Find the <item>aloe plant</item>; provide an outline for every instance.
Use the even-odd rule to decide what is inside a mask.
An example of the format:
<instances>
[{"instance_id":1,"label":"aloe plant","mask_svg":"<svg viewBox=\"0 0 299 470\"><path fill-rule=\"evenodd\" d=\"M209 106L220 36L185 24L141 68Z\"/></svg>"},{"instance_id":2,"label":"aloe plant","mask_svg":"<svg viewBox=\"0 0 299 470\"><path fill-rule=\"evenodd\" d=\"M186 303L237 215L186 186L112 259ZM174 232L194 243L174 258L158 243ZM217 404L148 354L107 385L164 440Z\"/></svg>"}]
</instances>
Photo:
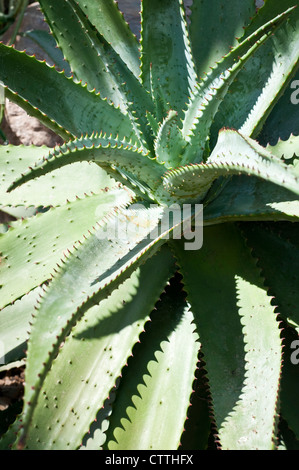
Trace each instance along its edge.
<instances>
[{"instance_id":1,"label":"aloe plant","mask_svg":"<svg viewBox=\"0 0 299 470\"><path fill-rule=\"evenodd\" d=\"M285 449L298 447L299 425L297 408L298 274L299 261L298 230L299 205L298 156L298 110L290 99L293 81L298 77L299 34L297 0L268 0L257 12L253 1L194 0L188 19L182 0L142 0L141 5L141 33L139 42L113 0L39 0L50 29L65 61L65 72L0 43L0 80L4 83L6 96L60 135L65 143L57 148L6 145L1 148L2 185L1 202L4 212L20 206L35 208L34 215L14 221L0 236L1 266L1 307L0 316L3 371L20 364L25 366L25 388L22 412L11 418L11 424L1 439L1 449L232 449Z\"/></svg>"}]
</instances>

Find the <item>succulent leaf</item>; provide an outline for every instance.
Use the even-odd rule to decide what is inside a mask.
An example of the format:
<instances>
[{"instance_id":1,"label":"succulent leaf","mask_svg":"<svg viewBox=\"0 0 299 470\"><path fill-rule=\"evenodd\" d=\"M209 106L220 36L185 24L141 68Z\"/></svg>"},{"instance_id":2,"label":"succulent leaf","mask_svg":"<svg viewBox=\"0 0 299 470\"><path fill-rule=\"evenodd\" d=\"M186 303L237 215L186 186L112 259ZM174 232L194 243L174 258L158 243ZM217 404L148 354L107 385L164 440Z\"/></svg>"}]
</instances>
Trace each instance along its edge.
<instances>
[{"instance_id":1,"label":"succulent leaf","mask_svg":"<svg viewBox=\"0 0 299 470\"><path fill-rule=\"evenodd\" d=\"M209 135L210 129L217 111L221 102L227 93L230 86L246 63L258 49L268 39L271 32L275 31L292 11L292 9L288 9L282 14L278 16L261 27L235 47L207 74L191 97L182 124L182 132L183 136L190 144L186 150L182 164L193 162L202 162L206 144ZM231 127L235 127L233 123Z\"/></svg>"},{"instance_id":2,"label":"succulent leaf","mask_svg":"<svg viewBox=\"0 0 299 470\"><path fill-rule=\"evenodd\" d=\"M61 50L57 47L57 43L55 39L52 34L45 30L34 29L34 30L25 31L22 35L22 37L28 38L35 42L47 55L54 64L56 69L64 72L65 75L69 77L72 73L70 67L68 63L65 59L63 54Z\"/></svg>"},{"instance_id":3,"label":"succulent leaf","mask_svg":"<svg viewBox=\"0 0 299 470\"><path fill-rule=\"evenodd\" d=\"M56 123L57 130L59 125L64 131L62 136L66 137L66 131L74 136L80 137L84 133L92 134L103 129L110 134L117 130L118 136L130 138L133 134L130 119L119 110L111 105L94 92L89 92L87 88L65 76L63 72L58 73L54 67L48 66L45 62L41 62L23 52L19 52L11 47L0 44L1 63L0 72L0 79L8 89L10 93L6 96L27 110L38 108L40 117L42 112L47 118L45 124L50 120ZM57 106L52 106L54 96Z\"/></svg>"},{"instance_id":4,"label":"succulent leaf","mask_svg":"<svg viewBox=\"0 0 299 470\"><path fill-rule=\"evenodd\" d=\"M204 219L206 224L211 224L223 222L242 221L265 221L269 220L276 221L288 220L298 222L299 212L298 196L288 190L270 182L265 181L252 175L249 179L246 175L232 176L232 178L221 191L221 194L206 205L204 212Z\"/></svg>"},{"instance_id":5,"label":"succulent leaf","mask_svg":"<svg viewBox=\"0 0 299 470\"><path fill-rule=\"evenodd\" d=\"M26 345L28 338L30 328L30 324L36 303L42 292L42 287L39 286L26 294L20 299L0 310L0 338L3 349L2 351L5 365L10 364L18 361L24 358L27 347Z\"/></svg>"},{"instance_id":6,"label":"succulent leaf","mask_svg":"<svg viewBox=\"0 0 299 470\"><path fill-rule=\"evenodd\" d=\"M25 391L23 417L17 447L24 448L35 407L40 394L40 390L61 344L86 311L93 305L103 299L130 276L132 272L157 252L165 242L168 236L176 227L181 225L181 221L175 221L166 228L162 227L159 234L159 226L164 214L164 209L155 207L148 209L139 206L134 209L123 210L118 216L109 214L102 222L100 228L91 232L84 243L74 251L62 265L46 291L32 325L28 346L26 374L26 383L30 384ZM47 336L41 334L44 329L44 322L47 322ZM141 212L145 216L140 218Z\"/></svg>"},{"instance_id":7,"label":"succulent leaf","mask_svg":"<svg viewBox=\"0 0 299 470\"><path fill-rule=\"evenodd\" d=\"M242 37L244 33L244 27L248 25L256 11L255 2L251 0L246 0L238 3L233 0L226 1L220 0L202 0L193 2L191 7L190 26L190 34L192 45L192 51L195 59L199 77L203 78L210 70L230 49L238 44L238 38ZM213 10L213 15L210 14Z\"/></svg>"},{"instance_id":8,"label":"succulent leaf","mask_svg":"<svg viewBox=\"0 0 299 470\"><path fill-rule=\"evenodd\" d=\"M113 0L98 0L94 1L78 0L77 2L90 21L100 33L101 32L114 49L123 59L135 76L139 78L140 72L140 68L138 43L129 26L125 21L123 16L118 7L117 3Z\"/></svg>"},{"instance_id":9,"label":"succulent leaf","mask_svg":"<svg viewBox=\"0 0 299 470\"><path fill-rule=\"evenodd\" d=\"M78 199L63 206L51 209L45 213L40 213L35 217L13 223L9 231L1 235L0 240L1 266L1 299L0 308L12 302L51 277L67 250L72 249L74 244L84 240L84 235L116 206L130 203L133 197L126 191L118 188L114 191L104 192L94 197L86 197L82 199ZM14 282L13 287L8 283L12 275Z\"/></svg>"},{"instance_id":10,"label":"succulent leaf","mask_svg":"<svg viewBox=\"0 0 299 470\"><path fill-rule=\"evenodd\" d=\"M157 136L155 142L155 149L156 157L159 162L164 164L167 169L169 169L177 166L180 164L187 142L183 139L177 118L177 112L173 111L169 111L168 115L163 121L159 127L157 132Z\"/></svg>"},{"instance_id":11,"label":"succulent leaf","mask_svg":"<svg viewBox=\"0 0 299 470\"><path fill-rule=\"evenodd\" d=\"M152 139L144 111L152 111L152 102L149 94L141 85L138 79L130 70L122 59L100 33L96 31L75 1L71 0L65 0L61 1L51 0L50 5L46 4L50 10L51 14L55 19L54 28L58 35L57 42L62 45L66 58L70 57L71 63L78 79L86 82L89 88L100 92L102 98L110 98L111 104L121 109L124 114L128 113L134 129L140 143L146 149L152 150ZM75 51L72 50L74 41L70 42L69 34L73 35L78 45ZM88 54L82 49L82 45L86 44ZM93 70L99 70L99 77ZM86 55L91 63L86 63ZM49 21L50 26L54 21ZM60 21L56 22L59 16Z\"/></svg>"},{"instance_id":12,"label":"succulent leaf","mask_svg":"<svg viewBox=\"0 0 299 470\"><path fill-rule=\"evenodd\" d=\"M296 107L292 105L289 99L289 84L291 77L298 65L298 25L299 12L297 7L291 13L288 19L247 63L246 67L240 73L236 82L231 86L230 91L219 108L219 112L215 117L215 122L213 126L213 135L217 138L218 131L223 125L224 118L227 126L234 127L255 138L269 118L272 123L272 111L279 99L279 104L275 112L276 118L275 127L271 125L271 135L268 123L266 126L268 130L263 130L262 134L267 135L266 141L264 137L262 142L265 146L270 140L274 145L273 137L278 135L285 140L289 137L289 133L285 135L286 129L293 131L293 125L291 113L296 117ZM281 2L275 0L266 3L253 18L251 23L245 31L245 38L251 35L255 29L260 27L276 15L280 15L285 9L297 6L298 1L288 0ZM280 114L286 108L284 116ZM285 96L283 102L280 96ZM280 128L284 129L283 135Z\"/></svg>"},{"instance_id":13,"label":"succulent leaf","mask_svg":"<svg viewBox=\"0 0 299 470\"><path fill-rule=\"evenodd\" d=\"M298 283L299 254L298 237L298 223L292 225L292 230L284 223L275 225L263 225L263 227L257 224L247 224L242 229L248 243L257 259L268 287L274 299L278 312L282 318L299 332Z\"/></svg>"},{"instance_id":14,"label":"succulent leaf","mask_svg":"<svg viewBox=\"0 0 299 470\"><path fill-rule=\"evenodd\" d=\"M114 168L129 172L133 175L140 181L146 182L149 187L153 188L158 185L164 168L156 162L150 159L146 153L131 142L122 141L106 135L97 134L90 136L83 137L68 142L56 148L25 173L7 189L11 191L23 183L69 164L86 161L96 163L105 170L112 173L117 178Z\"/></svg>"},{"instance_id":15,"label":"succulent leaf","mask_svg":"<svg viewBox=\"0 0 299 470\"><path fill-rule=\"evenodd\" d=\"M39 147L31 146L18 146L8 145L0 147L0 173L1 177L0 202L2 207L23 205L39 207L42 206L55 206L62 205L77 198L82 198L86 195L97 194L105 189L116 187L116 182L103 170L96 164L87 162L75 163L71 166L62 168L58 171L54 170L52 174L36 179L9 193L6 191L19 174L19 177L44 157L54 150L44 146Z\"/></svg>"},{"instance_id":16,"label":"succulent leaf","mask_svg":"<svg viewBox=\"0 0 299 470\"><path fill-rule=\"evenodd\" d=\"M271 304L271 299L267 294L258 270L238 230L230 225L223 225L205 228L203 249L195 253L185 252L177 245L178 262L183 276L183 281L195 320L202 347L212 401L213 414L221 447L225 449L242 449L246 450L263 449L272 449L276 415L277 397L279 387L281 343L279 326ZM211 295L216 285L217 295ZM266 373L267 393L264 386ZM230 390L230 394L226 395L225 390ZM257 353L260 360L254 359ZM258 354L263 350L262 357ZM259 427L255 426L258 420Z\"/></svg>"},{"instance_id":17,"label":"succulent leaf","mask_svg":"<svg viewBox=\"0 0 299 470\"><path fill-rule=\"evenodd\" d=\"M252 174L285 188L298 194L298 176L295 167L283 163L281 159L273 155L252 139L243 135L239 132L231 130L222 130L219 135L219 138L216 146L207 161L207 163L211 163L219 161L224 162L228 164L232 164L236 161L244 166L252 164L254 168L247 173Z\"/></svg>"},{"instance_id":18,"label":"succulent leaf","mask_svg":"<svg viewBox=\"0 0 299 470\"><path fill-rule=\"evenodd\" d=\"M71 137L71 133L65 129L53 119L52 119L43 112L33 105L25 98L24 98L17 93L19 92L15 92L8 88L4 87L4 91L6 99L16 104L21 108L29 115L37 119L44 125L49 129L65 140L69 140Z\"/></svg>"},{"instance_id":19,"label":"succulent leaf","mask_svg":"<svg viewBox=\"0 0 299 470\"><path fill-rule=\"evenodd\" d=\"M54 363L41 391L33 416L33 424L28 435L27 445L31 449L46 449L59 450L78 448L81 444L83 435L88 432L90 423L94 420L107 399L107 394L114 386L132 352L133 345L137 342L152 309L160 294L161 285L165 284L174 269L174 261L169 249L165 247L138 269L106 299L90 308L83 319L75 327L63 346L61 353ZM151 274L157 262L162 266L154 280Z\"/></svg>"},{"instance_id":20,"label":"succulent leaf","mask_svg":"<svg viewBox=\"0 0 299 470\"><path fill-rule=\"evenodd\" d=\"M153 97L156 101L162 98L163 102L168 104L168 110L175 110L180 118L191 91L195 89L196 81L196 74L191 53L188 35L188 30L185 15L183 0L176 1L168 0L143 0L142 5L141 56L142 81L145 87L149 90L154 87L152 91Z\"/></svg>"},{"instance_id":21,"label":"succulent leaf","mask_svg":"<svg viewBox=\"0 0 299 470\"><path fill-rule=\"evenodd\" d=\"M202 201L207 194L213 182L222 175L231 175L244 173L248 175L253 175L278 185L298 195L299 193L299 186L298 175L292 166L286 165L280 160L274 156L252 139L243 136L237 131L224 129L220 132L218 142L206 163L189 165L173 170L168 171L163 177L163 188L165 188L173 200L183 200L191 202Z\"/></svg>"},{"instance_id":22,"label":"succulent leaf","mask_svg":"<svg viewBox=\"0 0 299 470\"><path fill-rule=\"evenodd\" d=\"M117 396L112 408L107 435L107 440L103 448L116 451L132 449L149 450L170 450L179 447L187 410L190 402L190 398L197 362L198 351L200 346L197 333L194 331L193 316L185 299L184 293L178 291L170 296L168 290L175 287L170 286L157 305L157 310L152 314L150 323L146 325L144 334L140 338L140 344L133 350L133 354L122 374L123 379L119 384Z\"/></svg>"},{"instance_id":23,"label":"succulent leaf","mask_svg":"<svg viewBox=\"0 0 299 470\"><path fill-rule=\"evenodd\" d=\"M294 157L294 156L299 157L299 136L290 135L290 137L286 140L279 139L277 143L274 145L267 144L267 150L268 150L273 154L285 160L288 160Z\"/></svg>"},{"instance_id":24,"label":"succulent leaf","mask_svg":"<svg viewBox=\"0 0 299 470\"><path fill-rule=\"evenodd\" d=\"M263 127L258 139L265 147L268 143L273 146L279 142L279 138L285 141L289 139L293 135L299 135L299 118L296 95L295 93L295 102L293 96L294 92L297 93L296 89L292 88L292 84L298 84L299 76L299 70L293 77L294 79L285 90L278 103L274 107L267 119Z\"/></svg>"},{"instance_id":25,"label":"succulent leaf","mask_svg":"<svg viewBox=\"0 0 299 470\"><path fill-rule=\"evenodd\" d=\"M299 43L299 34L298 30L299 22L299 12L297 7L290 16L289 21L284 23L274 35L270 43L265 45L266 49L272 47L275 52L273 65L266 83L262 91L247 118L245 122L239 130L243 133L255 137L258 135L264 124L267 117L286 89L290 84L291 79L298 67L299 55L298 51ZM294 4L295 2L292 1L288 3Z\"/></svg>"},{"instance_id":26,"label":"succulent leaf","mask_svg":"<svg viewBox=\"0 0 299 470\"><path fill-rule=\"evenodd\" d=\"M42 0L40 4L57 43L70 66L72 72L79 81L86 83L89 90L95 90L100 93L102 98L106 98L115 106L124 108L121 95L111 74L107 73L106 66L100 56L97 46L98 39L96 31L88 24L88 20L81 18L78 14L78 8L75 2L63 0L58 2L54 0L47 2Z\"/></svg>"}]
</instances>

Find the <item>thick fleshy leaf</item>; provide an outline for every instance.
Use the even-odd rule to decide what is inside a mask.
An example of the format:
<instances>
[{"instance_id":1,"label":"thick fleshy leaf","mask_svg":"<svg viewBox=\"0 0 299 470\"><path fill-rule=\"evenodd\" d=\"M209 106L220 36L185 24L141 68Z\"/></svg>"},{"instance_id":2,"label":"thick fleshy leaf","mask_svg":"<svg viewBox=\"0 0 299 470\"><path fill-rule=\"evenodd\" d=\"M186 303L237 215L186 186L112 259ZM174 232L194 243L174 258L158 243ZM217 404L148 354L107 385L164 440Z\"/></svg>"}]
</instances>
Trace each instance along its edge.
<instances>
[{"instance_id":1,"label":"thick fleshy leaf","mask_svg":"<svg viewBox=\"0 0 299 470\"><path fill-rule=\"evenodd\" d=\"M179 117L181 117L181 112L184 108L191 91L195 89L196 77L190 49L186 19L182 0L144 0L141 5L141 15L142 19L141 40L142 81L149 91L153 85L152 93L155 100L162 99L165 107L167 111L171 109L179 113Z\"/></svg>"},{"instance_id":2,"label":"thick fleshy leaf","mask_svg":"<svg viewBox=\"0 0 299 470\"><path fill-rule=\"evenodd\" d=\"M1 310L0 311L0 334L1 354L3 354L3 361L0 357L0 364L9 364L17 361L25 357L26 345L29 334L30 327L30 323L33 313L35 312L34 307L42 291L42 287L37 287L17 301Z\"/></svg>"},{"instance_id":3,"label":"thick fleshy leaf","mask_svg":"<svg viewBox=\"0 0 299 470\"><path fill-rule=\"evenodd\" d=\"M51 130L59 136L64 140L67 140L71 138L71 133L65 128L49 116L44 112L40 110L37 106L31 104L27 98L24 98L19 94L8 88L5 88L5 97L10 101L16 104L25 111L28 115L33 117L37 119L45 126Z\"/></svg>"},{"instance_id":4,"label":"thick fleshy leaf","mask_svg":"<svg viewBox=\"0 0 299 470\"><path fill-rule=\"evenodd\" d=\"M286 189L282 188L275 184L265 181L253 176L249 177L245 175L236 176L235 174L231 179L224 187L219 195L206 205L203 213L205 224L212 224L233 221L282 220L299 221L299 205L298 196Z\"/></svg>"},{"instance_id":5,"label":"thick fleshy leaf","mask_svg":"<svg viewBox=\"0 0 299 470\"><path fill-rule=\"evenodd\" d=\"M65 56L69 59L77 78L86 82L90 89L95 89L100 92L102 98L107 98L116 107L120 106L121 110L129 115L134 129L140 143L146 149L152 150L152 141L150 129L147 124L145 113L147 111L151 112L153 108L152 102L149 94L123 60L115 51L111 45L99 32L95 31L92 25L75 1L71 0L53 0L42 3L50 24L57 38L58 43L65 52ZM73 46L74 38L78 47ZM97 75L94 70L99 70Z\"/></svg>"},{"instance_id":6,"label":"thick fleshy leaf","mask_svg":"<svg viewBox=\"0 0 299 470\"><path fill-rule=\"evenodd\" d=\"M245 337L246 363L246 374L242 394L231 415L219 432L220 441L223 448L230 450L243 448L256 449L270 449L275 447L275 430L271 425L277 412L281 363L281 342L279 325L274 314L271 304L264 287L259 282L259 276L257 272L255 286L253 280L249 281L238 277L237 282L239 312L242 317L243 332ZM254 407L253 402L259 400L259 405ZM267 390L265 394L265 384L267 384ZM255 424L257 417L259 422Z\"/></svg>"},{"instance_id":7,"label":"thick fleshy leaf","mask_svg":"<svg viewBox=\"0 0 299 470\"><path fill-rule=\"evenodd\" d=\"M277 307L278 313L288 322L299 331L299 297L298 284L299 262L299 223L289 223L286 222L277 224L242 224L242 229L248 244L253 250L254 255L257 257L259 266L262 270L262 274L269 289L274 298L274 302Z\"/></svg>"},{"instance_id":8,"label":"thick fleshy leaf","mask_svg":"<svg viewBox=\"0 0 299 470\"><path fill-rule=\"evenodd\" d=\"M278 16L258 29L251 35L230 51L206 76L198 86L196 90L192 95L185 113L182 125L182 132L184 139L188 140L189 144L184 153L182 160L182 165L191 162L198 162L202 161L206 147L206 142L209 137L210 129L217 111L222 101L226 95L230 86L250 58L269 37L270 33L276 30L291 12L291 10L287 10L284 14ZM220 127L227 126L225 118ZM230 126L235 128L235 122Z\"/></svg>"},{"instance_id":9,"label":"thick fleshy leaf","mask_svg":"<svg viewBox=\"0 0 299 470\"><path fill-rule=\"evenodd\" d=\"M192 202L199 202L203 200L217 178L225 176L229 177L235 174L243 174L256 176L262 179L275 184L298 195L299 193L299 180L296 167L292 165L286 165L278 158L274 156L252 139L243 136L237 131L224 129L220 132L218 142L206 163L187 165L180 168L168 171L163 177L159 192L161 199L165 193L165 200Z\"/></svg>"},{"instance_id":10,"label":"thick fleshy leaf","mask_svg":"<svg viewBox=\"0 0 299 470\"><path fill-rule=\"evenodd\" d=\"M138 269L106 299L89 309L85 316L75 327L63 346L44 383L32 420L32 424L28 436L27 445L30 450L77 449L81 444L82 437L86 433L103 405L127 361L134 345L137 341L164 286L174 270L174 259L165 245L159 252ZM152 272L158 262L160 268L153 279Z\"/></svg>"},{"instance_id":11,"label":"thick fleshy leaf","mask_svg":"<svg viewBox=\"0 0 299 470\"><path fill-rule=\"evenodd\" d=\"M299 33L298 29L299 23L299 12L297 8L292 13L289 20L274 34L270 44L266 44L267 51L263 51L263 57L259 56L264 69L267 69L262 58L267 56L266 52L271 51L272 64L272 68L269 72L266 84L249 114L245 122L239 130L243 133L255 137L259 134L265 122L267 117L286 89L290 84L291 79L298 68L299 54ZM273 15L273 6L269 4L264 7ZM298 7L298 1L291 0L286 3L294 4ZM247 80L251 79L251 77L247 69ZM262 8L258 13L262 15L264 10Z\"/></svg>"},{"instance_id":12,"label":"thick fleshy leaf","mask_svg":"<svg viewBox=\"0 0 299 470\"><path fill-rule=\"evenodd\" d=\"M219 130L223 125L240 129L248 135L256 138L267 118L284 91L288 95L289 84L298 64L298 23L299 13L297 7L292 12L289 19L282 25L259 51L248 61L244 70L239 73L237 81L230 87L230 92L226 96L224 101L220 107L213 126L213 135L215 140ZM249 36L255 30L287 9L297 5L297 0L286 0L282 2L278 0L266 2L253 19L250 25L245 31L244 37ZM285 139L289 137L280 133L279 128L272 126L273 145L278 134ZM276 117L280 120L281 99L277 105ZM290 123L289 132L293 132L292 121L285 112L285 116ZM292 105L287 107L295 116L296 110L291 110ZM282 122L283 129L287 130L286 122ZM269 141L263 138L262 142L265 146Z\"/></svg>"},{"instance_id":13,"label":"thick fleshy leaf","mask_svg":"<svg viewBox=\"0 0 299 470\"><path fill-rule=\"evenodd\" d=\"M194 253L183 251L180 242L175 242L175 248L188 297L200 338L207 372L215 422L220 443L223 449L271 449L273 445L277 400L279 385L281 358L281 344L279 327L274 310L255 263L238 230L231 224L204 228L204 243L202 249Z\"/></svg>"},{"instance_id":14,"label":"thick fleshy leaf","mask_svg":"<svg viewBox=\"0 0 299 470\"><path fill-rule=\"evenodd\" d=\"M131 173L138 180L145 182L149 188L153 188L159 184L161 176L164 170L163 166L152 160L143 151L133 144L100 134L96 135L88 136L68 142L59 147L57 147L17 180L10 186L9 191L10 191L27 181L62 167L71 163L87 161L96 163L104 169L112 173L117 179L117 168Z\"/></svg>"},{"instance_id":15,"label":"thick fleshy leaf","mask_svg":"<svg viewBox=\"0 0 299 470\"><path fill-rule=\"evenodd\" d=\"M57 46L57 44L52 34L45 30L33 29L21 33L22 37L28 38L35 42L46 54L47 58L49 58L55 66L57 70L64 71L66 76L71 76L72 74L69 64L66 61L61 50Z\"/></svg>"},{"instance_id":16,"label":"thick fleshy leaf","mask_svg":"<svg viewBox=\"0 0 299 470\"><path fill-rule=\"evenodd\" d=\"M59 1L53 0L47 1L41 0L40 4L57 43L61 50L63 55L70 65L72 71L77 79L87 84L90 91L94 89L101 94L101 98L107 98L116 107L122 105L122 99L118 89L112 76L108 73L96 47L95 42L97 39L97 33L86 26L87 20L84 25L76 13L77 5L72 1L61 0Z\"/></svg>"},{"instance_id":17,"label":"thick fleshy leaf","mask_svg":"<svg viewBox=\"0 0 299 470\"><path fill-rule=\"evenodd\" d=\"M248 167L248 171L244 171L245 173L254 175L267 181L274 183L281 187L298 194L298 178L297 171L293 165L285 165L280 158L273 155L260 145L254 140L243 135L239 132L227 129L220 131L217 144L207 161L207 163L217 162L226 163L230 165L239 164L243 167Z\"/></svg>"},{"instance_id":18,"label":"thick fleshy leaf","mask_svg":"<svg viewBox=\"0 0 299 470\"><path fill-rule=\"evenodd\" d=\"M58 72L47 64L5 45L0 44L0 79L6 88L7 97L21 106L30 114L38 114L41 119L44 115L44 122L49 128L53 122L54 129L57 133L61 129L64 139L68 133L78 137L85 133L90 133L103 131L109 134L117 132L121 139L126 136L129 140L133 133L129 117L103 99L94 92L89 92L87 88L65 76L63 72ZM53 106L53 97L55 97L55 106Z\"/></svg>"},{"instance_id":19,"label":"thick fleshy leaf","mask_svg":"<svg viewBox=\"0 0 299 470\"><path fill-rule=\"evenodd\" d=\"M104 448L111 450L128 450L132 449L149 450L176 450L179 446L189 405L198 357L198 351L200 346L193 322L193 316L185 299L185 295L174 281L167 289L157 306L157 310L152 314L150 323L146 326L144 334L140 338L140 342L133 351L133 355L124 369L112 408L107 437Z\"/></svg>"},{"instance_id":20,"label":"thick fleshy leaf","mask_svg":"<svg viewBox=\"0 0 299 470\"><path fill-rule=\"evenodd\" d=\"M249 25L245 28L244 37L249 36L256 28L261 26L272 19L273 17L278 15L285 11L288 8L295 7L296 10L297 4L297 0L285 0L283 3L279 0L270 0L270 2L268 0L264 1L262 6L258 9L257 14L253 16L252 20ZM292 16L293 20L292 21L296 18Z\"/></svg>"},{"instance_id":21,"label":"thick fleshy leaf","mask_svg":"<svg viewBox=\"0 0 299 470\"><path fill-rule=\"evenodd\" d=\"M212 65L212 67L228 53L231 48L237 45L237 39L244 35L244 27L248 25L252 16L254 16L256 10L254 0L244 0L240 3L235 0L198 0L192 2L190 22L190 34L193 52L199 76L203 78L204 74L209 72Z\"/></svg>"},{"instance_id":22,"label":"thick fleshy leaf","mask_svg":"<svg viewBox=\"0 0 299 470\"><path fill-rule=\"evenodd\" d=\"M182 220L169 222L165 228L163 223L165 209L158 207L152 207L148 209L138 205L129 209L120 211L118 215L108 216L103 220L100 228L94 229L79 248L75 247L74 251L60 267L56 275L52 280L42 299L36 316L32 326L28 348L26 374L25 405L23 415L21 432L18 439L18 447L22 448L26 443L27 434L42 385L62 342L78 321L93 304L102 300L130 276L132 272L154 254L165 242L170 233L182 225ZM45 324L47 325L47 335L44 334Z\"/></svg>"},{"instance_id":23,"label":"thick fleshy leaf","mask_svg":"<svg viewBox=\"0 0 299 470\"><path fill-rule=\"evenodd\" d=\"M138 43L130 28L119 11L117 3L113 0L79 0L77 2L88 17L90 21L112 46L115 50L122 58L137 78L140 74L140 68Z\"/></svg>"},{"instance_id":24,"label":"thick fleshy leaf","mask_svg":"<svg viewBox=\"0 0 299 470\"><path fill-rule=\"evenodd\" d=\"M44 146L40 147L30 146L16 146L9 145L0 147L0 176L1 180L0 195L0 202L1 206L15 206L19 205L32 206L54 206L64 204L68 201L83 197L87 194L99 193L106 189L116 186L116 182L102 169L96 164L87 162L75 163L67 167L55 170L51 174L29 182L16 189L10 193L7 192L8 187L11 185L18 175L19 177L37 162L48 156L53 149Z\"/></svg>"},{"instance_id":25,"label":"thick fleshy leaf","mask_svg":"<svg viewBox=\"0 0 299 470\"><path fill-rule=\"evenodd\" d=\"M279 139L277 143L273 146L269 144L266 148L274 155L275 155L286 160L293 158L295 156L299 158L299 136L291 135L290 136L287 140L285 140Z\"/></svg>"},{"instance_id":26,"label":"thick fleshy leaf","mask_svg":"<svg viewBox=\"0 0 299 470\"><path fill-rule=\"evenodd\" d=\"M287 87L279 101L275 106L265 123L263 128L259 137L259 141L265 146L269 143L274 146L278 141L278 136L283 140L288 140L291 135L299 136L299 124L298 101L299 70L297 71L288 87ZM295 84L295 88L291 86Z\"/></svg>"},{"instance_id":27,"label":"thick fleshy leaf","mask_svg":"<svg viewBox=\"0 0 299 470\"><path fill-rule=\"evenodd\" d=\"M116 206L128 204L132 200L130 194L126 191L118 188L114 191L108 192L103 191L100 195L86 197L82 199L78 199L63 206L51 209L45 213L40 213L34 217L12 223L11 229L0 237L1 263L0 267L1 277L1 308L15 300L50 278L59 262L68 249L72 249L73 245L84 239L84 235L100 220Z\"/></svg>"},{"instance_id":28,"label":"thick fleshy leaf","mask_svg":"<svg viewBox=\"0 0 299 470\"><path fill-rule=\"evenodd\" d=\"M179 165L181 161L181 155L186 147L187 143L184 139L179 128L179 125L177 117L177 112L173 111L170 111L165 119L163 120L158 129L157 134L155 141L155 152L157 161L164 164L166 169L170 169Z\"/></svg>"}]
</instances>

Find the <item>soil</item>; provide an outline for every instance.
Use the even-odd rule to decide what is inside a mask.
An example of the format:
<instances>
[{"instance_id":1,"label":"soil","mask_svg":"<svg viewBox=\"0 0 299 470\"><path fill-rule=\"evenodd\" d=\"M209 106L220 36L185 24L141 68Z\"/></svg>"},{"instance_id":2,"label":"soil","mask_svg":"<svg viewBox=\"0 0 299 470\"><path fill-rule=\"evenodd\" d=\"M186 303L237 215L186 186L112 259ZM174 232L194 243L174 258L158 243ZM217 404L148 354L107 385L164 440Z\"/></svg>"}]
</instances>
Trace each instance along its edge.
<instances>
[{"instance_id":1,"label":"soil","mask_svg":"<svg viewBox=\"0 0 299 470\"><path fill-rule=\"evenodd\" d=\"M8 371L2 372L0 380L0 411L4 411L13 403L21 399L23 395L24 371L24 367L19 368L14 368Z\"/></svg>"}]
</instances>

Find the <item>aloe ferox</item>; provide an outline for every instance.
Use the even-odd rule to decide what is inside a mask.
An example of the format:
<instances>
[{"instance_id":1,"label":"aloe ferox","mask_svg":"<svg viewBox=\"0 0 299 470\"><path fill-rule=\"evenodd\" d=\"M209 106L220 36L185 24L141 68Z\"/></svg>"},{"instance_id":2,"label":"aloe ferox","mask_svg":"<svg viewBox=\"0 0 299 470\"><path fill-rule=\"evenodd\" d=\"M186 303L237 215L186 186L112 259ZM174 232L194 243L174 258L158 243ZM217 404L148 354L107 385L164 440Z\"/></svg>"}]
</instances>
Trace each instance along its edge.
<instances>
[{"instance_id":1,"label":"aloe ferox","mask_svg":"<svg viewBox=\"0 0 299 470\"><path fill-rule=\"evenodd\" d=\"M297 0L268 0L257 10L254 0L194 0L187 16L183 0L142 0L140 40L134 35L114 0L39 0L40 6L51 31L43 35L43 44L52 47L53 39L58 48L60 63L54 66L0 43L0 77L6 96L63 138L63 143L55 148L1 145L1 211L14 214L20 208L26 214L2 228L0 237L1 269L0 342L2 349L2 372L21 364L26 369L22 408L14 407L0 441L0 449L204 450L208 449L253 450L298 448L299 420L297 401L299 308L298 279L299 257L299 184L298 145L299 115L294 96L298 82L299 30ZM202 240L193 247L190 238L201 233ZM190 209L186 218L182 209Z\"/></svg>"}]
</instances>

